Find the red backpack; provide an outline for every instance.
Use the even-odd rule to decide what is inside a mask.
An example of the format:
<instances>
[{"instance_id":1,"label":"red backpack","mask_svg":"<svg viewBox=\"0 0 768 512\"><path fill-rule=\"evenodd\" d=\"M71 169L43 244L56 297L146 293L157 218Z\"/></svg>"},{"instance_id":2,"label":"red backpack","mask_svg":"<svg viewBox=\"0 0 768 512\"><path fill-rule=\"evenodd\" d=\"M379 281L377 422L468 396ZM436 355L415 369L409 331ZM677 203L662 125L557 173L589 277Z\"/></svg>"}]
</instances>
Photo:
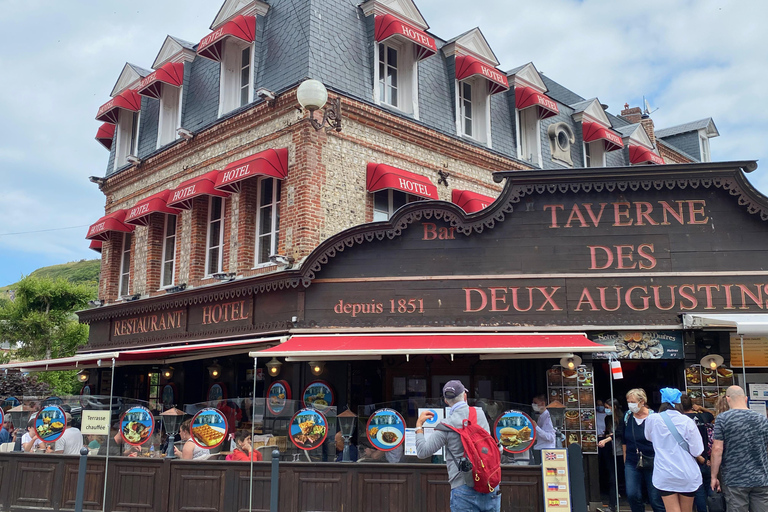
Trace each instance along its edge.
<instances>
[{"instance_id":1,"label":"red backpack","mask_svg":"<svg viewBox=\"0 0 768 512\"><path fill-rule=\"evenodd\" d=\"M469 418L462 421L462 428L456 428L445 423L441 424L459 434L464 450L464 456L472 465L471 471L474 483L474 490L480 493L490 494L499 485L501 478L501 464L500 453L498 444L488 432L477 423L477 413L475 407L469 407ZM461 472L461 464L456 460Z\"/></svg>"}]
</instances>

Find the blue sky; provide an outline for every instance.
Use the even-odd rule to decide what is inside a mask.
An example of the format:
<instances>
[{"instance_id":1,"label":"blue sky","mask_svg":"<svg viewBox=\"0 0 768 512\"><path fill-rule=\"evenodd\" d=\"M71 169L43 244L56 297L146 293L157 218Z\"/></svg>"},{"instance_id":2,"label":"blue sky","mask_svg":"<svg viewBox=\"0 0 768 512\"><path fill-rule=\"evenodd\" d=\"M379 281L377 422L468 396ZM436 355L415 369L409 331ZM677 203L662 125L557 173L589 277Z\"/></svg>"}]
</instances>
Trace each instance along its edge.
<instances>
[{"instance_id":1,"label":"blue sky","mask_svg":"<svg viewBox=\"0 0 768 512\"><path fill-rule=\"evenodd\" d=\"M104 175L109 153L93 139L100 123L93 120L98 107L109 99L109 94L126 60L149 69L167 33L195 43L206 34L221 4L218 0L133 0L129 2L74 0L0 0L0 179L0 286L11 283L40 266L97 257L84 238L87 226L103 214L105 198L87 177ZM505 0L422 0L415 2L435 35L445 40L479 26L500 61L500 69L508 70L533 60L538 70L584 97L597 97L617 114L625 103L640 107L644 96L656 110L652 115L657 129L712 116L722 136L711 140L712 158L717 161L751 159L768 161L768 33L761 25L768 17L768 1L671 1L618 2L614 0L539 0L530 3ZM749 180L764 193L768 193L768 165L752 173ZM337 0L354 4L357 0Z\"/></svg>"}]
</instances>

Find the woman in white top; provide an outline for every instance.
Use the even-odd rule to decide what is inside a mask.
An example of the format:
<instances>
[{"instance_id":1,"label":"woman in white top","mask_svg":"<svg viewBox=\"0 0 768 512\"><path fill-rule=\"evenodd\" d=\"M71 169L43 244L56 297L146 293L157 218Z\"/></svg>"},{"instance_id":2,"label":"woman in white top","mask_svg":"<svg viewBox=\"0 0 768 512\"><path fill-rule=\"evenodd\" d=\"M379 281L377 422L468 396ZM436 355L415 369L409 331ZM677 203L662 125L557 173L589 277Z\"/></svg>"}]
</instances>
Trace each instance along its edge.
<instances>
[{"instance_id":1,"label":"woman in white top","mask_svg":"<svg viewBox=\"0 0 768 512\"><path fill-rule=\"evenodd\" d=\"M682 414L680 402L681 392L673 388L663 388L661 391L662 403L658 414L652 415L646 420L644 435L654 445L655 457L652 480L655 487L659 490L667 512L688 512L692 510L695 492L702 483L701 473L695 458L704 451L701 435L693 420ZM679 433L680 442L672 431L672 428Z\"/></svg>"},{"instance_id":2,"label":"woman in white top","mask_svg":"<svg viewBox=\"0 0 768 512\"><path fill-rule=\"evenodd\" d=\"M180 450L176 447L174 447L174 452L176 456L182 459L193 460L207 460L210 456L210 450L200 447L192 440L191 425L191 420L189 419L184 421L180 427L179 434L184 444L182 450Z\"/></svg>"}]
</instances>

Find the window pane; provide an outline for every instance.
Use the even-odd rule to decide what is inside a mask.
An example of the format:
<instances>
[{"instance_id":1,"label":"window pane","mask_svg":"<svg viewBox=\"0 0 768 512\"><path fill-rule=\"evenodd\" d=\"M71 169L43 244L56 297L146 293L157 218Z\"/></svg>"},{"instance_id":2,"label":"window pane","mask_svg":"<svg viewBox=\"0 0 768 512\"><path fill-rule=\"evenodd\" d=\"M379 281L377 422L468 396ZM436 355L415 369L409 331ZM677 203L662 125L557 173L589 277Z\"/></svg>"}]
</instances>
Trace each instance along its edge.
<instances>
[{"instance_id":1,"label":"window pane","mask_svg":"<svg viewBox=\"0 0 768 512\"><path fill-rule=\"evenodd\" d=\"M128 288L129 276L128 274L124 274L121 278L120 285L120 295L127 295L128 293Z\"/></svg>"},{"instance_id":2,"label":"window pane","mask_svg":"<svg viewBox=\"0 0 768 512\"><path fill-rule=\"evenodd\" d=\"M213 248L209 250L209 263L207 271L207 274L213 274L219 272L219 252L218 248Z\"/></svg>"},{"instance_id":3,"label":"window pane","mask_svg":"<svg viewBox=\"0 0 768 512\"><path fill-rule=\"evenodd\" d=\"M261 187L261 192L259 200L260 207L261 206L267 205L272 203L273 187L273 179L263 179L260 181Z\"/></svg>"},{"instance_id":4,"label":"window pane","mask_svg":"<svg viewBox=\"0 0 768 512\"><path fill-rule=\"evenodd\" d=\"M269 261L269 257L271 253L270 239L270 235L265 235L260 237L259 238L259 250L258 259L257 263L266 263Z\"/></svg>"},{"instance_id":5,"label":"window pane","mask_svg":"<svg viewBox=\"0 0 768 512\"><path fill-rule=\"evenodd\" d=\"M219 246L220 238L220 229L221 223L217 221L218 222L212 222L209 227L209 247L213 248Z\"/></svg>"},{"instance_id":6,"label":"window pane","mask_svg":"<svg viewBox=\"0 0 768 512\"><path fill-rule=\"evenodd\" d=\"M173 261L168 261L164 263L163 270L163 279L162 286L169 286L173 284Z\"/></svg>"},{"instance_id":7,"label":"window pane","mask_svg":"<svg viewBox=\"0 0 768 512\"><path fill-rule=\"evenodd\" d=\"M281 185L282 181L280 180L272 180L276 189L275 197L275 201L278 202L281 200Z\"/></svg>"},{"instance_id":8,"label":"window pane","mask_svg":"<svg viewBox=\"0 0 768 512\"><path fill-rule=\"evenodd\" d=\"M400 191L395 191L391 191L392 195L392 212L396 211L399 208L407 203L406 194Z\"/></svg>"},{"instance_id":9,"label":"window pane","mask_svg":"<svg viewBox=\"0 0 768 512\"><path fill-rule=\"evenodd\" d=\"M211 209L210 220L213 221L217 220L221 218L221 211L222 201L220 197L211 197Z\"/></svg>"},{"instance_id":10,"label":"window pane","mask_svg":"<svg viewBox=\"0 0 768 512\"><path fill-rule=\"evenodd\" d=\"M250 62L250 48L245 48L247 49L242 50L241 57L241 65L242 67L249 66Z\"/></svg>"},{"instance_id":11,"label":"window pane","mask_svg":"<svg viewBox=\"0 0 768 512\"><path fill-rule=\"evenodd\" d=\"M174 236L176 233L176 227L177 219L176 215L168 215L167 217L166 232L166 236Z\"/></svg>"},{"instance_id":12,"label":"window pane","mask_svg":"<svg viewBox=\"0 0 768 512\"><path fill-rule=\"evenodd\" d=\"M387 62L389 66L397 68L397 50L391 47L387 47Z\"/></svg>"},{"instance_id":13,"label":"window pane","mask_svg":"<svg viewBox=\"0 0 768 512\"><path fill-rule=\"evenodd\" d=\"M384 190L385 191L378 191L374 193L374 211L387 212L389 208L388 191Z\"/></svg>"},{"instance_id":14,"label":"window pane","mask_svg":"<svg viewBox=\"0 0 768 512\"><path fill-rule=\"evenodd\" d=\"M240 101L240 106L246 105L248 102L248 88L246 87L242 89L241 88Z\"/></svg>"},{"instance_id":15,"label":"window pane","mask_svg":"<svg viewBox=\"0 0 768 512\"><path fill-rule=\"evenodd\" d=\"M272 213L272 208L267 207L260 210L259 227L259 235L267 234L271 231Z\"/></svg>"}]
</instances>

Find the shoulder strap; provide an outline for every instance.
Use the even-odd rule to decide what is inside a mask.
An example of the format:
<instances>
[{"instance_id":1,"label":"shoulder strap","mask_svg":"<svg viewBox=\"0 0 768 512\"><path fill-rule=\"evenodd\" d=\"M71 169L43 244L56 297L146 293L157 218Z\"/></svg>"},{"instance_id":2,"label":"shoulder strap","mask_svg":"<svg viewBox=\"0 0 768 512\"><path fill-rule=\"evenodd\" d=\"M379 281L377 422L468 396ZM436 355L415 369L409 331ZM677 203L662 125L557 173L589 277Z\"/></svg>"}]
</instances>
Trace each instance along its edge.
<instances>
[{"instance_id":1,"label":"shoulder strap","mask_svg":"<svg viewBox=\"0 0 768 512\"><path fill-rule=\"evenodd\" d=\"M669 416L666 411L659 413L665 423L670 432L675 439L678 445L682 448L687 452L691 451L690 450L688 443L684 440Z\"/></svg>"}]
</instances>

